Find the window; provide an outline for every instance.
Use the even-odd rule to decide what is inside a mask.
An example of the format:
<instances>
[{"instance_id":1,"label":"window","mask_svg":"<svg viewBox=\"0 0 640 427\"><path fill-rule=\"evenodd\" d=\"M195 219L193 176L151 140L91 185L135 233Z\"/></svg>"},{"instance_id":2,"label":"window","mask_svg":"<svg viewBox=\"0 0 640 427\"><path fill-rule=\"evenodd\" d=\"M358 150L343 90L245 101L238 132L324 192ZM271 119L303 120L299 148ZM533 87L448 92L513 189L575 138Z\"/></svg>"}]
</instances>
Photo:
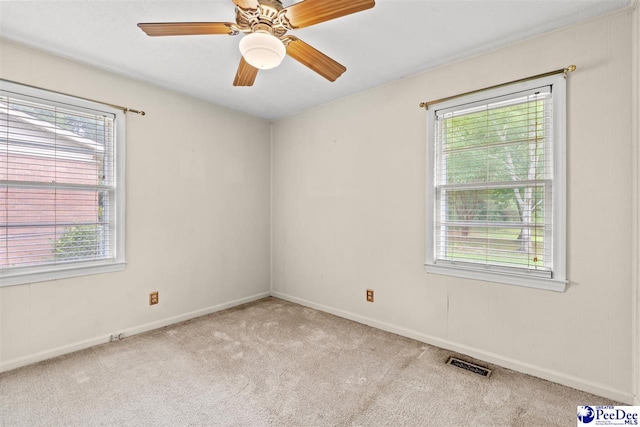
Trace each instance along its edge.
<instances>
[{"instance_id":1,"label":"window","mask_svg":"<svg viewBox=\"0 0 640 427\"><path fill-rule=\"evenodd\" d=\"M428 115L427 251L426 270L433 273L562 291L566 285L565 268L565 79L559 75L509 85L467 95L429 106Z\"/></svg>"},{"instance_id":2,"label":"window","mask_svg":"<svg viewBox=\"0 0 640 427\"><path fill-rule=\"evenodd\" d=\"M124 267L124 113L111 107L26 86L0 81L0 285L11 285L120 270Z\"/></svg>"}]
</instances>

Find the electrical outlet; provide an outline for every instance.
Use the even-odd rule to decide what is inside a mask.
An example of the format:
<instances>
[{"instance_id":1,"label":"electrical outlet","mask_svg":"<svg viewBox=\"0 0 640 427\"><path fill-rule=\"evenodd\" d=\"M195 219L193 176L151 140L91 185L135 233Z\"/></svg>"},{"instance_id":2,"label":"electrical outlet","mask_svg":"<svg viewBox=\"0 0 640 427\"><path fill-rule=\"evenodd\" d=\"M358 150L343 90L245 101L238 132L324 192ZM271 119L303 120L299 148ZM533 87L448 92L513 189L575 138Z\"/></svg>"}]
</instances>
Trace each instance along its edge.
<instances>
[{"instance_id":1,"label":"electrical outlet","mask_svg":"<svg viewBox=\"0 0 640 427\"><path fill-rule=\"evenodd\" d=\"M159 300L158 291L154 291L149 294L149 305L153 305L158 304Z\"/></svg>"},{"instance_id":2,"label":"electrical outlet","mask_svg":"<svg viewBox=\"0 0 640 427\"><path fill-rule=\"evenodd\" d=\"M114 334L110 336L110 342L118 341L123 339L124 337L124 333L120 333L118 334Z\"/></svg>"},{"instance_id":3,"label":"electrical outlet","mask_svg":"<svg viewBox=\"0 0 640 427\"><path fill-rule=\"evenodd\" d=\"M374 302L374 291L371 289L367 289L366 292L366 301L369 302Z\"/></svg>"}]
</instances>

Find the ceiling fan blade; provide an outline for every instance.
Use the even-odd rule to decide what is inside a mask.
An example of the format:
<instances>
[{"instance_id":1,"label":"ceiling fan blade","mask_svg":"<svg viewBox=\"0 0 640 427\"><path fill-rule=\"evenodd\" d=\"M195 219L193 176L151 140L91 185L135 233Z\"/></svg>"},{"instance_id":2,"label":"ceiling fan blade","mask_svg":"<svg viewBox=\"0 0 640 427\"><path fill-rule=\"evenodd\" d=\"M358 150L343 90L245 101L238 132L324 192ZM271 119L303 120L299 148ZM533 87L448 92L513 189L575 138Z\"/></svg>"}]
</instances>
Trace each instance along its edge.
<instances>
[{"instance_id":1,"label":"ceiling fan blade","mask_svg":"<svg viewBox=\"0 0 640 427\"><path fill-rule=\"evenodd\" d=\"M139 28L143 30L148 36L167 36L190 35L199 35L222 34L232 35L237 34L237 31L231 27L232 23L216 22L175 22L171 23L141 23L137 24Z\"/></svg>"},{"instance_id":2,"label":"ceiling fan blade","mask_svg":"<svg viewBox=\"0 0 640 427\"><path fill-rule=\"evenodd\" d=\"M254 10L258 8L259 4L257 0L233 0L233 1L236 5L237 6L243 9L250 9Z\"/></svg>"},{"instance_id":3,"label":"ceiling fan blade","mask_svg":"<svg viewBox=\"0 0 640 427\"><path fill-rule=\"evenodd\" d=\"M251 86L253 85L259 70L249 64L245 60L242 56L233 84L235 86Z\"/></svg>"},{"instance_id":4,"label":"ceiling fan blade","mask_svg":"<svg viewBox=\"0 0 640 427\"><path fill-rule=\"evenodd\" d=\"M307 27L322 22L334 19L368 9L375 6L375 0L304 0L285 9L285 15L293 29Z\"/></svg>"},{"instance_id":5,"label":"ceiling fan blade","mask_svg":"<svg viewBox=\"0 0 640 427\"><path fill-rule=\"evenodd\" d=\"M332 82L342 75L346 71L346 67L342 65L316 49L294 36L288 36L289 43L286 48L289 56L316 72Z\"/></svg>"}]
</instances>

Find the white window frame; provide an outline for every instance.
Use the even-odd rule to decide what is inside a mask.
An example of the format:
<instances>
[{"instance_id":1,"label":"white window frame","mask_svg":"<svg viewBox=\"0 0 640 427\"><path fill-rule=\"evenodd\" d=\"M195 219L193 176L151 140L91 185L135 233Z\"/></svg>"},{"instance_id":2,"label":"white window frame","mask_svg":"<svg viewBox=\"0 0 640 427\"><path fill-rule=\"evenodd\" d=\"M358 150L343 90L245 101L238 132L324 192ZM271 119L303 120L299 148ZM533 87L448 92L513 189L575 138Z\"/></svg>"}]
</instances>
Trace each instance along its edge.
<instances>
[{"instance_id":1,"label":"white window frame","mask_svg":"<svg viewBox=\"0 0 640 427\"><path fill-rule=\"evenodd\" d=\"M0 79L0 89L7 92L13 93L16 98L24 97L33 99L44 104L110 114L114 115L115 136L114 153L115 168L114 172L115 188L113 198L109 201L115 204L110 219L116 241L114 245L114 254L112 258L96 261L83 261L54 265L43 265L0 269L0 287L69 278L124 270L126 262L125 257L125 116L124 111L99 103L37 88L6 81Z\"/></svg>"},{"instance_id":2,"label":"white window frame","mask_svg":"<svg viewBox=\"0 0 640 427\"><path fill-rule=\"evenodd\" d=\"M499 87L459 97L428 106L427 115L427 198L426 205L427 219L426 253L425 270L429 273L550 290L564 292L567 283L566 274L566 81L562 73L555 75ZM476 267L453 262L436 263L435 252L436 203L437 191L435 180L436 145L435 136L437 111L449 108L491 99L533 89L541 86L552 86L553 119L553 142L552 215L553 227L552 248L553 270L550 277L542 277L523 271L511 271L484 265Z\"/></svg>"}]
</instances>

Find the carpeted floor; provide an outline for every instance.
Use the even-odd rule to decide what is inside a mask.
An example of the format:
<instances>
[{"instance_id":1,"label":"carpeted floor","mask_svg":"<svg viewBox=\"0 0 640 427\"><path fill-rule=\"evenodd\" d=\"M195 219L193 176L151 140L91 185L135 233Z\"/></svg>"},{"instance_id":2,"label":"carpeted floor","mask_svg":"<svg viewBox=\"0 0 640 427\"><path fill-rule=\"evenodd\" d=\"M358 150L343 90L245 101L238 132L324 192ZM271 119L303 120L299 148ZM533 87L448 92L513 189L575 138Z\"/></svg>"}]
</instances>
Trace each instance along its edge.
<instances>
[{"instance_id":1,"label":"carpeted floor","mask_svg":"<svg viewBox=\"0 0 640 427\"><path fill-rule=\"evenodd\" d=\"M330 426L360 425L366 426L576 426L576 406L616 404L609 400L495 366L491 377L487 379L445 364L451 352L271 297L247 305L92 348L23 368L0 374L0 426L77 426L100 425L137 426L225 425Z\"/></svg>"}]
</instances>

